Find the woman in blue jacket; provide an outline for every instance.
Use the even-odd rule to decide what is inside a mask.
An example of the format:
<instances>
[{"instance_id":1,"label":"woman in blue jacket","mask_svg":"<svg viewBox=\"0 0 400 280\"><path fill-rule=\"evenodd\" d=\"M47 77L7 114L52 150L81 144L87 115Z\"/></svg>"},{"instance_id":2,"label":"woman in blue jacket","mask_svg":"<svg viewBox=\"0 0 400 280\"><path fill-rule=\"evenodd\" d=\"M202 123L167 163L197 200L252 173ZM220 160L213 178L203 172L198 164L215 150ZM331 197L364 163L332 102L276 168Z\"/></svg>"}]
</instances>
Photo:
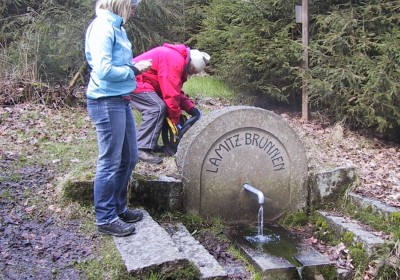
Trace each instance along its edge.
<instances>
[{"instance_id":1,"label":"woman in blue jacket","mask_svg":"<svg viewBox=\"0 0 400 280\"><path fill-rule=\"evenodd\" d=\"M94 183L94 204L96 216L96 222L99 232L116 236L126 236L131 234L136 230L132 223L142 219L143 213L138 210L131 210L127 208L127 187L133 170L136 164L138 156L135 124L129 99L129 94L136 88L135 75L145 70L151 66L151 61L141 61L132 66L132 47L125 30L122 26L136 9L141 0L98 0L96 4L96 17L87 29L85 39L85 53L88 64L91 68L90 79L87 91L87 111L96 128L99 152Z\"/></svg>"}]
</instances>

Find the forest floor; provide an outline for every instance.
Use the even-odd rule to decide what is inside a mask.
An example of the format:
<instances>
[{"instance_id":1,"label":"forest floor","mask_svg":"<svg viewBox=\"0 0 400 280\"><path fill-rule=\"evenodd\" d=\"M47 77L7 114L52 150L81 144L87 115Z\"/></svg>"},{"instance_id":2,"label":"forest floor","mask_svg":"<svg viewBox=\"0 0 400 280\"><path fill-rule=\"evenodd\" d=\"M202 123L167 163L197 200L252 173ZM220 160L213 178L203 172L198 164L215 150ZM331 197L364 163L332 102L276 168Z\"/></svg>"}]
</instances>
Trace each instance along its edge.
<instances>
[{"instance_id":1,"label":"forest floor","mask_svg":"<svg viewBox=\"0 0 400 280\"><path fill-rule=\"evenodd\" d=\"M82 210L73 205L66 205L60 202L56 187L60 179L64 176L67 169L82 162L80 155L84 151L78 150L71 156L68 152L82 145L95 142L92 125L84 110L75 108L52 109L41 105L22 104L0 107L0 247L0 279L86 279L75 264L98 257L95 252L101 241L100 236L92 229L82 228L88 213L76 213ZM303 121L298 114L288 113L279 113L298 134L305 145L310 168L319 169L342 166L354 166L359 176L358 184L353 187L353 191L363 196L377 199L391 206L400 207L400 148L399 144L385 142L379 139L351 131L339 124L333 125L327 120L317 115L313 116L309 122ZM174 166L170 160L165 160L163 164L150 166L139 163L136 171L145 171L153 174L174 172ZM311 244L328 255L334 253L334 249L322 246L314 236L309 227L303 232ZM219 251L211 252L223 262L238 261L224 250L225 246L213 246L208 248L218 248ZM226 106L220 100L209 101L200 103L203 110L214 110ZM67 165L61 156L64 152L69 156ZM54 143L60 143L65 145L55 149ZM98 147L91 147L91 152L95 153ZM246 279L247 276L239 277L231 279ZM204 243L210 242L211 238L205 239Z\"/></svg>"}]
</instances>

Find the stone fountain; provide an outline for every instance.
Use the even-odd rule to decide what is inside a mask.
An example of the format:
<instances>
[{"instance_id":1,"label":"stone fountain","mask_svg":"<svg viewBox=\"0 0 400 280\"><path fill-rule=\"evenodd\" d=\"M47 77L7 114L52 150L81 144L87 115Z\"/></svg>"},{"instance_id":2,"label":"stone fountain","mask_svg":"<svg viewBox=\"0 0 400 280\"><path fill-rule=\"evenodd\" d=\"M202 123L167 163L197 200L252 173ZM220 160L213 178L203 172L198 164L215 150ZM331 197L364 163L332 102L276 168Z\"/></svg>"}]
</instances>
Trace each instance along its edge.
<instances>
[{"instance_id":1,"label":"stone fountain","mask_svg":"<svg viewBox=\"0 0 400 280\"><path fill-rule=\"evenodd\" d=\"M232 106L213 112L199 120L182 139L179 145L176 160L182 179L184 195L184 208L187 212L207 217L218 217L229 223L251 223L256 220L260 207L260 200L262 196L264 207L264 217L266 221L275 221L288 212L305 211L308 202L307 173L307 159L304 147L295 131L279 116L272 112L259 108L247 106ZM293 257L300 265L294 265L281 257L262 252L241 242L240 246L243 251L263 274L263 279L301 279L304 273L308 275L314 274L315 268L332 264L329 260L311 248L299 244Z\"/></svg>"},{"instance_id":2,"label":"stone fountain","mask_svg":"<svg viewBox=\"0 0 400 280\"><path fill-rule=\"evenodd\" d=\"M213 112L202 119L191 128L190 133L185 134L179 145L176 157L178 167L182 175L185 193L185 209L190 213L208 216L218 216L228 221L253 220L258 211L258 205L252 202L254 198L242 188L245 183L255 187L265 194L265 202L268 207L265 218L269 220L274 220L280 217L287 211L298 211L304 209L307 204L307 160L304 147L295 131L279 116L267 110L246 106L232 106Z\"/></svg>"}]
</instances>

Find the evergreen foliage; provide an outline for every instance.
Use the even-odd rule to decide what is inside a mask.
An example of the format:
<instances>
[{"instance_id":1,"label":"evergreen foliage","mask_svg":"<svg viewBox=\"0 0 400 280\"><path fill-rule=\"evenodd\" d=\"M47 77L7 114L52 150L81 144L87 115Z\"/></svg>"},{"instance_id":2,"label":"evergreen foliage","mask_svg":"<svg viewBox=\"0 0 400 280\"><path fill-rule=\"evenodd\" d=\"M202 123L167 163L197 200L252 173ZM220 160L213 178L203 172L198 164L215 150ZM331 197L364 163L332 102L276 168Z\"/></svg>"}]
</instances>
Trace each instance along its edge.
<instances>
[{"instance_id":1,"label":"evergreen foliage","mask_svg":"<svg viewBox=\"0 0 400 280\"><path fill-rule=\"evenodd\" d=\"M176 11L174 6L169 6L168 3L162 0L143 0L140 4L133 18L128 21L125 28L126 28L129 37L134 46L134 55L142 53L153 47L161 45L165 42L172 42L176 39L173 37L177 36L174 32L175 26L179 25L180 17Z\"/></svg>"},{"instance_id":2,"label":"evergreen foliage","mask_svg":"<svg viewBox=\"0 0 400 280\"><path fill-rule=\"evenodd\" d=\"M356 128L373 128L396 141L396 131L400 136L400 97L399 93L400 69L400 1L310 1L309 52L309 69L304 72L303 63L301 37L301 24L294 23L294 5L299 3L283 0L236 0L228 2L221 0L214 0L206 10L207 16L203 22L203 31L195 36L199 45L212 53L212 63L217 73L231 86L239 91L264 94L266 100L285 101L292 94L300 89L302 80L306 78L312 108L327 113L333 121L344 121Z\"/></svg>"},{"instance_id":3,"label":"evergreen foliage","mask_svg":"<svg viewBox=\"0 0 400 280\"><path fill-rule=\"evenodd\" d=\"M301 40L298 40L298 26L294 23L293 1L267 0L253 0L249 1L237 0L228 2L221 0L213 0L206 10L207 16L204 21L204 30L195 36L199 46L212 53L212 64L220 76L234 88L243 92L264 93L266 97L282 101L286 100L288 96L297 87L300 82L293 73L295 67L301 64L302 56Z\"/></svg>"},{"instance_id":4,"label":"evergreen foliage","mask_svg":"<svg viewBox=\"0 0 400 280\"><path fill-rule=\"evenodd\" d=\"M22 32L21 32L23 27L32 22L33 17L31 15L34 10L37 6L34 0L3 0L0 4L0 47L4 48L8 46L8 43L18 39Z\"/></svg>"},{"instance_id":5,"label":"evergreen foliage","mask_svg":"<svg viewBox=\"0 0 400 280\"><path fill-rule=\"evenodd\" d=\"M368 4L353 5L349 3L339 6L333 6L324 14L315 16L315 31L311 39L310 71L306 74L309 82L311 103L319 109L323 109L338 121L343 119L355 127L367 127L374 128L381 132L387 133L400 124L400 1L368 1Z\"/></svg>"},{"instance_id":6,"label":"evergreen foliage","mask_svg":"<svg viewBox=\"0 0 400 280\"><path fill-rule=\"evenodd\" d=\"M239 92L263 95L266 101L287 102L289 96L301 90L302 82L306 79L312 109L327 113L333 121L344 121L356 128L373 128L395 140L396 132L400 135L400 1L358 0L310 1L310 22L309 69L303 70L303 49L301 39L301 24L295 22L294 6L302 4L300 0L167 0L143 0L140 5L134 18L125 25L129 37L134 44L134 54L138 54L150 48L166 42L177 42L205 50L211 54L211 72L215 74L232 88ZM48 88L58 85L66 85L81 67L84 60L83 46L85 30L94 15L94 0L46 0L42 1L28 0L3 0L0 5L0 86L2 94L0 102L4 102L4 97L15 93L21 95L21 84L24 92L27 86L37 92L43 84ZM8 99L19 100L14 96Z\"/></svg>"},{"instance_id":7,"label":"evergreen foliage","mask_svg":"<svg viewBox=\"0 0 400 280\"><path fill-rule=\"evenodd\" d=\"M4 72L0 72L0 79L8 78L17 84L24 81L66 85L85 60L84 55L84 35L87 27L94 16L94 0L48 0L44 1L22 0L16 1L6 0L0 7L0 12L2 17L2 24L0 30L1 55L3 58L0 63ZM150 1L146 0L141 2L136 14L125 26L129 37L134 45L134 53L138 54L154 46L170 40L168 38L170 29L178 19L176 13L163 7L161 0Z\"/></svg>"},{"instance_id":8,"label":"evergreen foliage","mask_svg":"<svg viewBox=\"0 0 400 280\"><path fill-rule=\"evenodd\" d=\"M183 6L183 14L182 21L184 25L183 30L184 33L182 37L181 42L185 42L189 45L193 47L197 47L197 42L194 36L201 31L202 27L202 21L208 16L206 10L209 6L211 1L209 0L173 0L176 2L181 3L180 6ZM182 29L182 25L180 28Z\"/></svg>"}]
</instances>

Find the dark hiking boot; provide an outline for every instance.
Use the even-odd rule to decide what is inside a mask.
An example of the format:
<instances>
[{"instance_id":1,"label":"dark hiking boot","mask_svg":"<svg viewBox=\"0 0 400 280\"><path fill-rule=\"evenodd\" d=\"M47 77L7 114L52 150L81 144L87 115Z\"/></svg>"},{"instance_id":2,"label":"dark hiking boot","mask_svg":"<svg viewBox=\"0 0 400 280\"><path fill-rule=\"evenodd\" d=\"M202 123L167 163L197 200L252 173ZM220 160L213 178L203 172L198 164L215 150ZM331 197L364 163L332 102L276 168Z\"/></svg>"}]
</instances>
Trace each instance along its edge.
<instances>
[{"instance_id":1,"label":"dark hiking boot","mask_svg":"<svg viewBox=\"0 0 400 280\"><path fill-rule=\"evenodd\" d=\"M164 150L164 146L156 145L153 150L153 152L158 153L162 153L166 152Z\"/></svg>"},{"instance_id":2,"label":"dark hiking boot","mask_svg":"<svg viewBox=\"0 0 400 280\"><path fill-rule=\"evenodd\" d=\"M138 152L138 156L139 160L153 164L159 164L163 161L162 160L161 158L157 156L152 154L150 150L145 150L139 149Z\"/></svg>"},{"instance_id":3,"label":"dark hiking boot","mask_svg":"<svg viewBox=\"0 0 400 280\"><path fill-rule=\"evenodd\" d=\"M135 230L135 226L131 224L128 224L119 219L117 219L117 220L109 224L102 225L98 225L98 231L103 234L107 234L119 237L127 236L133 234Z\"/></svg>"},{"instance_id":4,"label":"dark hiking boot","mask_svg":"<svg viewBox=\"0 0 400 280\"><path fill-rule=\"evenodd\" d=\"M121 220L126 223L133 223L139 221L143 218L143 214L141 211L137 210L132 210L128 209L127 211L123 213L118 215Z\"/></svg>"}]
</instances>

